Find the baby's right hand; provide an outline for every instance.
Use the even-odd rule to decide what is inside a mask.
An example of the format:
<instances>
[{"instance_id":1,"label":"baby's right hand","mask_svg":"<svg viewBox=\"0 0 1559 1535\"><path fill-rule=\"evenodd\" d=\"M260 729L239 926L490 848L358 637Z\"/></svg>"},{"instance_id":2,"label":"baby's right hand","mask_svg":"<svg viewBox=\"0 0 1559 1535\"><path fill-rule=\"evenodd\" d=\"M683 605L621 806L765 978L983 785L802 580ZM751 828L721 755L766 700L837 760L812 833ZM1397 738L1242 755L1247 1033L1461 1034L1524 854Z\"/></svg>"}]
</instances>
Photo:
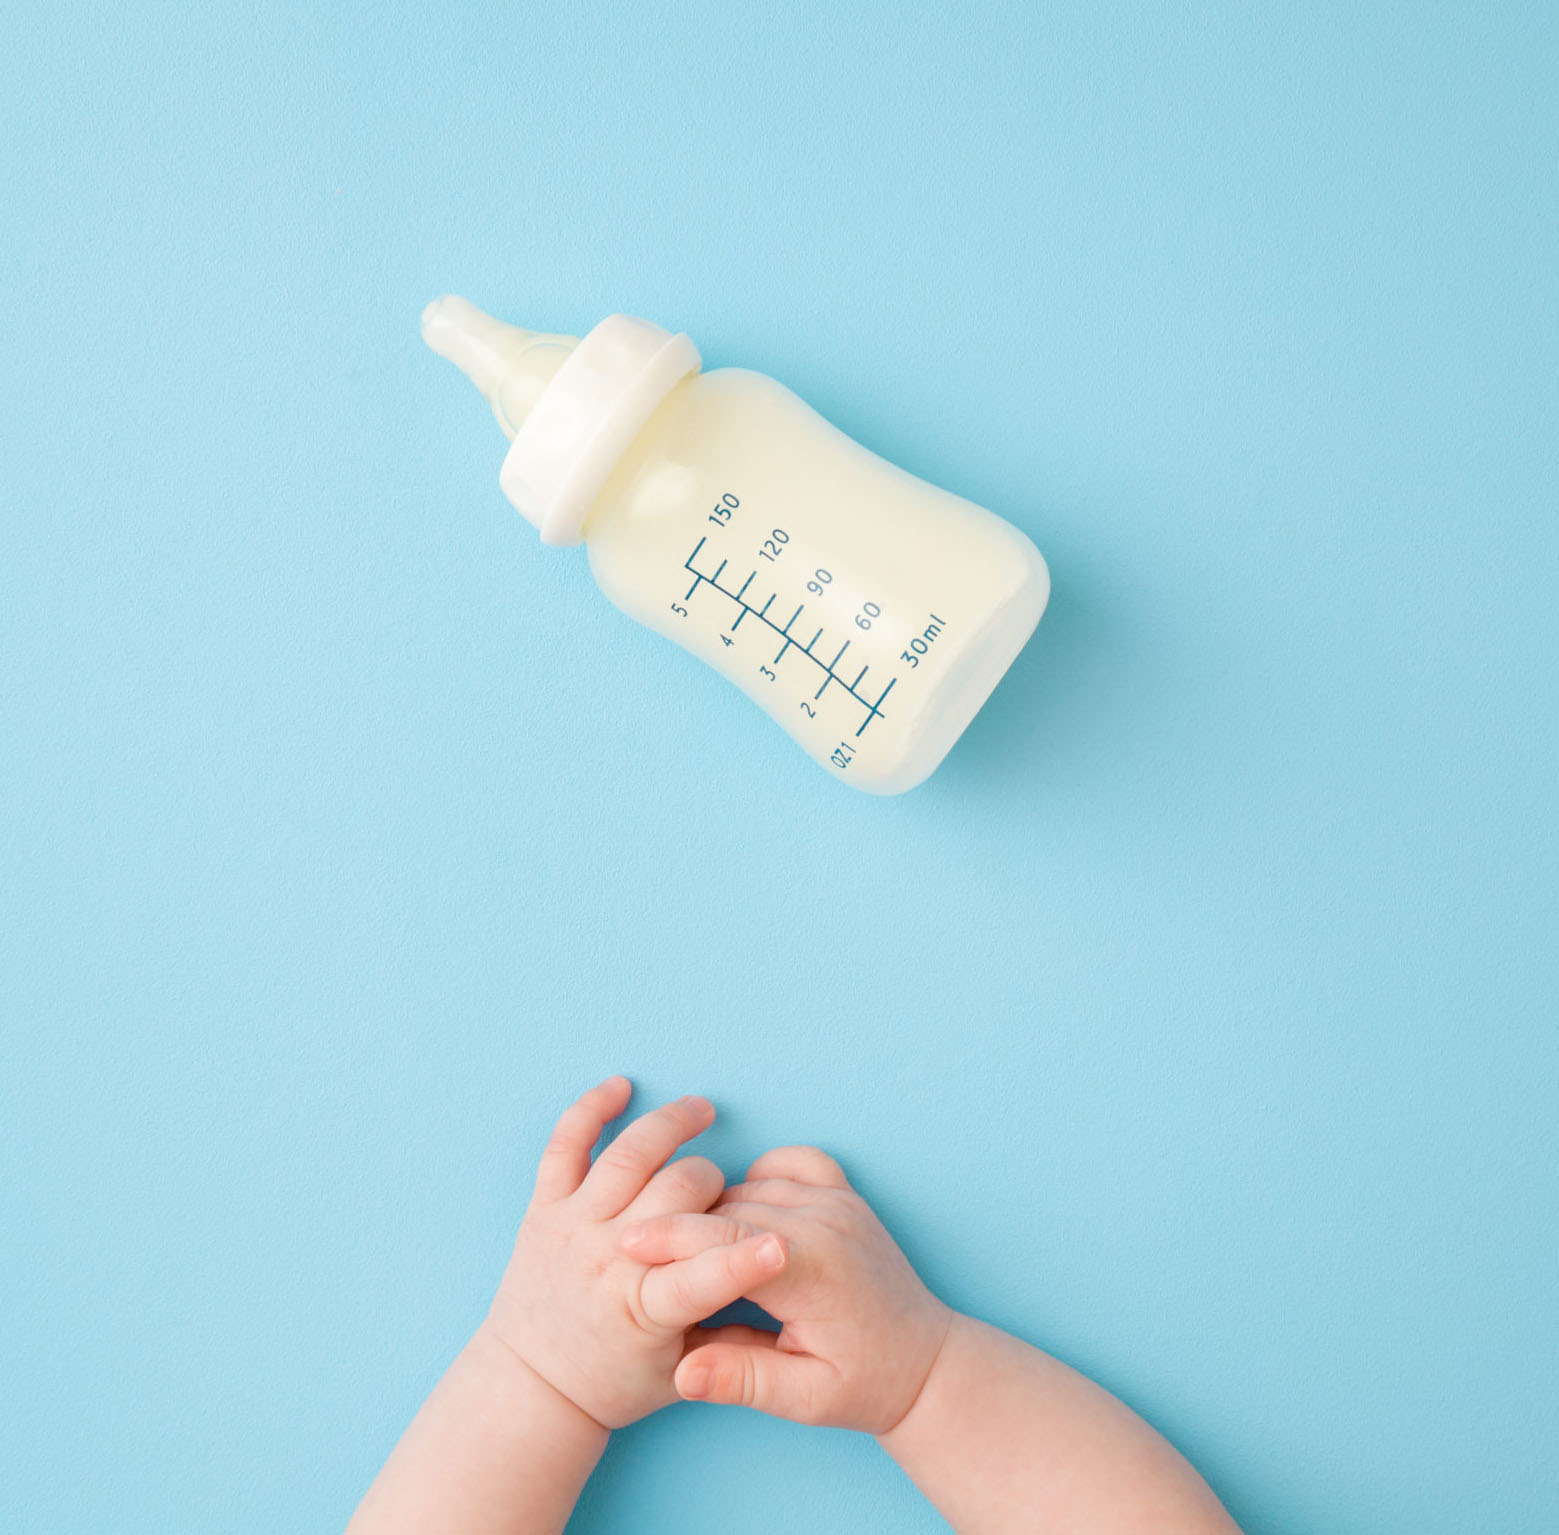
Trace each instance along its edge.
<instances>
[{"instance_id":1,"label":"baby's right hand","mask_svg":"<svg viewBox=\"0 0 1559 1535\"><path fill-rule=\"evenodd\" d=\"M639 1262L666 1263L768 1230L786 1238L791 1257L783 1273L748 1294L784 1325L778 1334L742 1326L695 1330L674 1379L683 1398L749 1406L803 1423L850 1428L881 1435L896 1425L913 1405L946 1338L954 1313L929 1292L865 1201L853 1190L835 1160L815 1148L789 1147L769 1151L751 1166L746 1182L726 1190L710 1213L668 1214L627 1227L621 1237L624 1250Z\"/></svg>"}]
</instances>

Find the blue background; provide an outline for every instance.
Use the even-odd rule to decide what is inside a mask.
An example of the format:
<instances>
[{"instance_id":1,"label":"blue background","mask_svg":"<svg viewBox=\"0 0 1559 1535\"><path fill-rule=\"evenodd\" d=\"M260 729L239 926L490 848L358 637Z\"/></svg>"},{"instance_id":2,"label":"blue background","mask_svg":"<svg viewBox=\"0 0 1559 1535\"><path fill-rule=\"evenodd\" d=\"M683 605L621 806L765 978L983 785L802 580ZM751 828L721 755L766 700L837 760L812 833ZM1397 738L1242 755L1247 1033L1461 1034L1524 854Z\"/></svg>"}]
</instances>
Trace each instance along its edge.
<instances>
[{"instance_id":1,"label":"blue background","mask_svg":"<svg viewBox=\"0 0 1559 1535\"><path fill-rule=\"evenodd\" d=\"M549 6L21 6L0 25L0 270L7 307L0 393L1 1128L6 1189L0 1270L0 1524L36 1532L337 1528L491 1294L549 1122L578 1088L620 1068L649 1100L699 1089L723 1111L708 1148L733 1173L772 1142L812 1140L839 1154L941 1294L1095 1373L1180 1443L1252 1532L1537 1531L1556 1521L1556 1141L1559 440L1559 26L1549 5L1071 6ZM1056 596L1036 638L943 768L919 791L881 803L841 789L718 678L616 613L594 589L582 554L544 551L495 486L503 442L477 396L417 340L422 303L452 289L520 323L578 333L618 308L691 332L708 360L770 371L875 450L1014 519L1051 558ZM868 1440L682 1406L617 1437L575 1520L578 1530L932 1530L939 1521Z\"/></svg>"}]
</instances>

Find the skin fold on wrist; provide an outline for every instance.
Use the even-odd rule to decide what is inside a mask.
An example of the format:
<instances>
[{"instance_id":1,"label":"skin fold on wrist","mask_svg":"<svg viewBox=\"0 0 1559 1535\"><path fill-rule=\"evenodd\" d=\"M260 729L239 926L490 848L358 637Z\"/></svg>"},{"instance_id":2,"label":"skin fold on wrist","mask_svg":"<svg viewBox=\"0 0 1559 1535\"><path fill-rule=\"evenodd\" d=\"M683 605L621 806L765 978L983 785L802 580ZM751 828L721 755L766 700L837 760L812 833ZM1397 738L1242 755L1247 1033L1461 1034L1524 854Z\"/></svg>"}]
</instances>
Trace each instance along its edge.
<instances>
[{"instance_id":1,"label":"skin fold on wrist","mask_svg":"<svg viewBox=\"0 0 1559 1535\"><path fill-rule=\"evenodd\" d=\"M946 1324L936 1350L919 1385L909 1403L890 1426L874 1435L879 1445L891 1452L894 1436L911 1421L922 1401L926 1399L928 1388L947 1354L955 1333L966 1319L950 1308L946 1308Z\"/></svg>"},{"instance_id":2,"label":"skin fold on wrist","mask_svg":"<svg viewBox=\"0 0 1559 1535\"><path fill-rule=\"evenodd\" d=\"M578 1427L595 1431L605 1438L611 1431L532 1366L502 1335L488 1317L478 1326L471 1343L491 1362L493 1367L508 1374L518 1389L546 1395L554 1399L559 1411L578 1420Z\"/></svg>"}]
</instances>

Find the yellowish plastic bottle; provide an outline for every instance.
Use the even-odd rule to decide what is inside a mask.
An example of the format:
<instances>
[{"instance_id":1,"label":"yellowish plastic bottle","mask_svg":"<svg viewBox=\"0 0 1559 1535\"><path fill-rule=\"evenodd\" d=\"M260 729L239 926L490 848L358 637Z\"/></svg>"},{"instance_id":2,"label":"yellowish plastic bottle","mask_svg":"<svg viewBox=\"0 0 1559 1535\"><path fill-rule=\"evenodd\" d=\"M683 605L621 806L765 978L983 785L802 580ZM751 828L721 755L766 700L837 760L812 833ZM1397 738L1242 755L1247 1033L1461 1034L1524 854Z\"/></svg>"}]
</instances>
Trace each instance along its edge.
<instances>
[{"instance_id":1,"label":"yellowish plastic bottle","mask_svg":"<svg viewBox=\"0 0 1559 1535\"><path fill-rule=\"evenodd\" d=\"M1029 638L1049 598L1048 568L1030 539L994 514L898 469L851 440L774 379L745 369L704 372L690 340L629 316L609 316L582 340L509 327L453 295L430 303L421 320L427 344L457 364L483 392L511 443L499 479L505 494L553 546L585 542L595 580L617 607L690 651L736 683L818 762L844 782L878 795L901 792L923 781L941 761Z\"/></svg>"}]
</instances>

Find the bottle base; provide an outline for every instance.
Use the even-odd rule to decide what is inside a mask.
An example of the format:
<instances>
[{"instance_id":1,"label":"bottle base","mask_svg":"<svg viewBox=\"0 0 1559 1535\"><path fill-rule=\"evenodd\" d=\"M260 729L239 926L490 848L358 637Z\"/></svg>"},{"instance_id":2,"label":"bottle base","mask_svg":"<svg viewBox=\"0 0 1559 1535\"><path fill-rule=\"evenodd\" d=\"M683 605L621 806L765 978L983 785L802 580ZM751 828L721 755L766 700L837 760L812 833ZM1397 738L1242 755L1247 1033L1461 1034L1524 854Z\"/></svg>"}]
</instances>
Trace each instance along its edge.
<instances>
[{"instance_id":1,"label":"bottle base","mask_svg":"<svg viewBox=\"0 0 1559 1535\"><path fill-rule=\"evenodd\" d=\"M853 786L871 795L892 796L919 786L937 769L978 713L1033 634L1047 606L1051 588L1048 568L1037 550L1031 547L1034 570L1019 592L1005 603L959 659L955 668L941 685L942 706L930 712L912 745L898 765L878 779L856 778Z\"/></svg>"}]
</instances>

